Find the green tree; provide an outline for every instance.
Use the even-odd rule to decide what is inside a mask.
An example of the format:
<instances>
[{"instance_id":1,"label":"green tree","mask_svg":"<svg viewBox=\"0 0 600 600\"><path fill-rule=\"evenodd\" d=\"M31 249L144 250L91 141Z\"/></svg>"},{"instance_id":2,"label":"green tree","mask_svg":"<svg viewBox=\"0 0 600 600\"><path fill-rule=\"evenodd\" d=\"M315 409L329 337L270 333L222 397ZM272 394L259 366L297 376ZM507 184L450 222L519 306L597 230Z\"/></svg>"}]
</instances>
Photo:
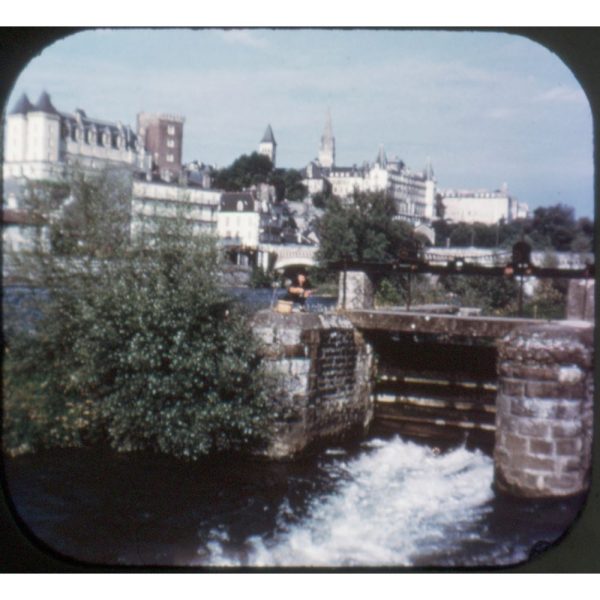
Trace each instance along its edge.
<instances>
[{"instance_id":1,"label":"green tree","mask_svg":"<svg viewBox=\"0 0 600 600\"><path fill-rule=\"evenodd\" d=\"M274 167L271 161L267 156L254 152L249 155L243 155L236 159L229 167L216 171L213 179L213 183L216 188L228 191L239 191L260 183L268 183Z\"/></svg>"},{"instance_id":2,"label":"green tree","mask_svg":"<svg viewBox=\"0 0 600 600\"><path fill-rule=\"evenodd\" d=\"M285 199L292 201L301 201L307 196L307 187L302 182L302 175L298 170L292 169L287 169L284 176L285 190Z\"/></svg>"},{"instance_id":3,"label":"green tree","mask_svg":"<svg viewBox=\"0 0 600 600\"><path fill-rule=\"evenodd\" d=\"M528 222L526 231L531 238L536 249L552 248L558 251L569 251L576 234L577 228L574 216L574 208L561 204L548 207L540 207L536 208L533 214L533 218Z\"/></svg>"},{"instance_id":4,"label":"green tree","mask_svg":"<svg viewBox=\"0 0 600 600\"><path fill-rule=\"evenodd\" d=\"M334 197L327 202L325 212L316 225L320 241L320 248L318 252L318 259L322 265L343 261L356 262L380 262L396 260L401 253L414 250L415 242L412 235L412 226L397 219L395 205L390 197L382 193L356 193L350 202L343 202Z\"/></svg>"},{"instance_id":5,"label":"green tree","mask_svg":"<svg viewBox=\"0 0 600 600\"><path fill-rule=\"evenodd\" d=\"M33 333L11 341L6 353L4 443L10 452L46 445L78 445L102 439L119 451L149 449L192 459L213 451L241 448L260 443L268 429L269 385L262 366L259 349L244 318L234 301L215 285L221 267L216 243L212 237L193 235L190 225L178 218L159 225L150 239L135 238L128 244L110 244L110 256L100 234L105 225L90 206L100 202L97 191L105 188L92 182L84 194L80 194L77 209L80 236L71 246L78 251L69 255L36 251L22 262L45 292L39 306L41 315ZM69 217L54 223L55 232L71 240L74 234Z\"/></svg>"}]
</instances>

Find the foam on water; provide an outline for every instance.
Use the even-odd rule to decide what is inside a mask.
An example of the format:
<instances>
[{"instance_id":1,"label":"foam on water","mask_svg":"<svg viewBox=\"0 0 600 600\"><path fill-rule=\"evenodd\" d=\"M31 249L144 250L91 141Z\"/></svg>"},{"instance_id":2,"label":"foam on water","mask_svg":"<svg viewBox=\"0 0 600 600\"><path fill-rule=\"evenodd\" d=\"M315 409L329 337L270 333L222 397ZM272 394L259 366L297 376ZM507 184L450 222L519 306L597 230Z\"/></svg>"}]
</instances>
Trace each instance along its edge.
<instances>
[{"instance_id":1,"label":"foam on water","mask_svg":"<svg viewBox=\"0 0 600 600\"><path fill-rule=\"evenodd\" d=\"M471 537L475 525L486 513L486 505L492 498L493 463L491 458L479 452L460 448L441 454L429 448L395 438L388 441L374 440L366 444L358 458L348 459L330 452L327 470L332 473L337 483L333 492L320 494L312 498L306 515L298 521L293 519L287 501L279 507L278 529L272 536L249 538L247 553L232 555L225 550L226 530L214 530L206 547L209 551L208 564L216 566L248 565L253 566L410 566L418 556L451 556L458 544Z\"/></svg>"}]
</instances>

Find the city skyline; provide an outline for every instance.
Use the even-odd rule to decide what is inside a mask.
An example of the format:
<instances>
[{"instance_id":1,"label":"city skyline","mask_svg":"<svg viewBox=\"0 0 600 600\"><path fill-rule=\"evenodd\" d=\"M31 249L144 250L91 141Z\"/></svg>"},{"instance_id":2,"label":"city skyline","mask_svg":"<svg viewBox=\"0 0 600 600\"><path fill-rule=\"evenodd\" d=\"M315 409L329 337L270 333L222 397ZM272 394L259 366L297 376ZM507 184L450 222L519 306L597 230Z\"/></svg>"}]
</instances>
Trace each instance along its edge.
<instances>
[{"instance_id":1,"label":"city skyline","mask_svg":"<svg viewBox=\"0 0 600 600\"><path fill-rule=\"evenodd\" d=\"M53 44L23 70L8 101L7 111L24 91L34 101L45 88L60 111L69 112L82 107L89 115L134 125L140 111L175 113L185 116L183 161L197 160L225 167L242 154L256 150L266 126L271 123L277 142L277 166L300 168L316 158L328 108L332 115L337 165L351 165L374 160L381 143L390 157L396 155L414 170L423 169L431 157L440 188L498 188L507 181L510 192L532 209L561 202L575 207L577 216L593 216L593 163L591 111L584 93L566 66L548 49L513 33L383 30L212 30L93 30L75 34Z\"/></svg>"}]
</instances>

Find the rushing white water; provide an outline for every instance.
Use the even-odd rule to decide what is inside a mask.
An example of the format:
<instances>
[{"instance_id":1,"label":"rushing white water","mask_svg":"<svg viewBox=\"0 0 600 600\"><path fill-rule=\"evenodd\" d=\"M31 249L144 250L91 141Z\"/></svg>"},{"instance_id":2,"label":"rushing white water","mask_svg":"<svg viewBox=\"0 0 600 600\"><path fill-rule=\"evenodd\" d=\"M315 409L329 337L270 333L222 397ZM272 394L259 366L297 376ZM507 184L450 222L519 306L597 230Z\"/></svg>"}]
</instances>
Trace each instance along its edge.
<instances>
[{"instance_id":1,"label":"rushing white water","mask_svg":"<svg viewBox=\"0 0 600 600\"><path fill-rule=\"evenodd\" d=\"M330 453L327 469L331 471L337 483L333 492L317 495L311 500L307 514L298 522L289 518L289 506L285 501L279 509L279 530L267 539L255 537L248 539L249 550L242 556L228 554L226 550L227 534L222 531L214 531L212 541L208 543L209 564L216 566L248 565L253 566L411 566L417 556L451 556L457 545L477 535L474 525L485 516L486 505L493 495L492 489L493 467L492 459L479 452L460 448L442 454L430 448L395 438L387 441L377 440L369 442L358 458L350 459Z\"/></svg>"}]
</instances>

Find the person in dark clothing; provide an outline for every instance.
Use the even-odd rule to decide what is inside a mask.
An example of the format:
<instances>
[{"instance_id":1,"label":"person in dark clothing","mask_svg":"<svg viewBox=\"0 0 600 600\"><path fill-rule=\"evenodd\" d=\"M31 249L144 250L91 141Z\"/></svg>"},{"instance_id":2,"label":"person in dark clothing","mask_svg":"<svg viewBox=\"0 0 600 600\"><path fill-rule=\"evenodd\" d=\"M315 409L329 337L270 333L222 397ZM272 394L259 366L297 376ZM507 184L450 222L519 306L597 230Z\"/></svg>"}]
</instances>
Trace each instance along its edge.
<instances>
[{"instance_id":1,"label":"person in dark clothing","mask_svg":"<svg viewBox=\"0 0 600 600\"><path fill-rule=\"evenodd\" d=\"M296 278L295 282L290 285L287 289L287 295L286 299L292 302L303 310L305 306L306 300L312 293L312 288L305 273L299 273Z\"/></svg>"}]
</instances>

